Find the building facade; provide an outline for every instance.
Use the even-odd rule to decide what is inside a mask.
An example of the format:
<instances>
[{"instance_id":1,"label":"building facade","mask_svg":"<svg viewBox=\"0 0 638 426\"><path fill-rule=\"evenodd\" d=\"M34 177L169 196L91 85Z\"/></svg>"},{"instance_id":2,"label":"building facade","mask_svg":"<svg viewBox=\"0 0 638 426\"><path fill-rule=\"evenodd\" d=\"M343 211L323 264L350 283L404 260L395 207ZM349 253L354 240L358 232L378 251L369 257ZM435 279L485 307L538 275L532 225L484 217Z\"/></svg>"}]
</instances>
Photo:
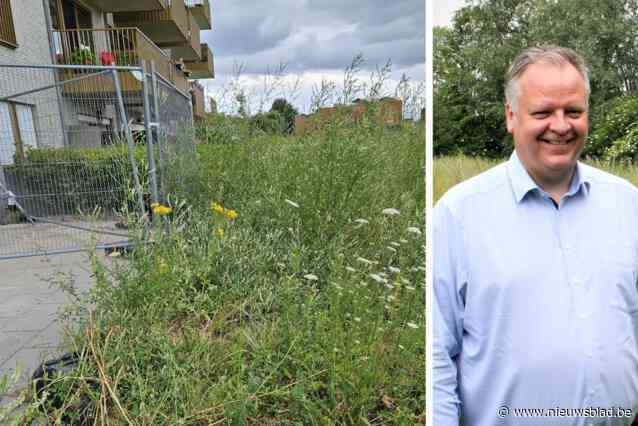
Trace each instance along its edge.
<instances>
[{"instance_id":1,"label":"building facade","mask_svg":"<svg viewBox=\"0 0 638 426\"><path fill-rule=\"evenodd\" d=\"M0 0L0 65L35 64L106 66L138 66L153 63L160 79L186 96L192 95L193 114L203 110L204 97L192 80L204 78L214 78L213 56L209 47L201 41L200 30L211 29L211 13L209 0ZM16 156L29 147L93 147L110 144L120 126L113 79L108 75L99 75L94 71L7 68L0 66L0 165L12 164ZM118 75L130 126L143 129L142 74L131 71L120 71ZM5 97L39 88L43 90L9 99Z\"/></svg>"}]
</instances>

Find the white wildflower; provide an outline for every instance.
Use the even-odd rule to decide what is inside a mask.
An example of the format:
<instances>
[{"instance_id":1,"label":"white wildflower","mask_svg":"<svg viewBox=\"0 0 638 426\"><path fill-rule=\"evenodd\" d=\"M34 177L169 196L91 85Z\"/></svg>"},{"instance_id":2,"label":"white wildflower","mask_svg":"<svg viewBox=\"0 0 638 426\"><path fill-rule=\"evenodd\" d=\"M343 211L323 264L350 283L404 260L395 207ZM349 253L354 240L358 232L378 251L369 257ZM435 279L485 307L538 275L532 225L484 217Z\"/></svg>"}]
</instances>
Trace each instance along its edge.
<instances>
[{"instance_id":1,"label":"white wildflower","mask_svg":"<svg viewBox=\"0 0 638 426\"><path fill-rule=\"evenodd\" d=\"M414 227L408 227L407 230L407 232L417 235L422 235L422 233L418 228Z\"/></svg>"},{"instance_id":2,"label":"white wildflower","mask_svg":"<svg viewBox=\"0 0 638 426\"><path fill-rule=\"evenodd\" d=\"M356 269L349 266L346 266L345 269L350 272L356 272Z\"/></svg>"},{"instance_id":3,"label":"white wildflower","mask_svg":"<svg viewBox=\"0 0 638 426\"><path fill-rule=\"evenodd\" d=\"M361 218L357 219L353 221L361 225L369 224L369 221L365 219Z\"/></svg>"},{"instance_id":4,"label":"white wildflower","mask_svg":"<svg viewBox=\"0 0 638 426\"><path fill-rule=\"evenodd\" d=\"M386 276L387 278L387 274L384 272L379 272L378 275L385 278Z\"/></svg>"},{"instance_id":5,"label":"white wildflower","mask_svg":"<svg viewBox=\"0 0 638 426\"><path fill-rule=\"evenodd\" d=\"M406 286L405 288L410 291L414 291L415 289L415 287L410 286Z\"/></svg>"},{"instance_id":6,"label":"white wildflower","mask_svg":"<svg viewBox=\"0 0 638 426\"><path fill-rule=\"evenodd\" d=\"M390 301L394 301L396 299L393 295L389 295L388 297L387 295L387 300Z\"/></svg>"},{"instance_id":7,"label":"white wildflower","mask_svg":"<svg viewBox=\"0 0 638 426\"><path fill-rule=\"evenodd\" d=\"M305 277L304 278L310 281L317 281L318 279L318 277L316 275L312 274L307 274L303 276Z\"/></svg>"},{"instance_id":8,"label":"white wildflower","mask_svg":"<svg viewBox=\"0 0 638 426\"><path fill-rule=\"evenodd\" d=\"M400 269L395 267L389 266L388 269L390 272L395 273L399 273L400 271Z\"/></svg>"},{"instance_id":9,"label":"white wildflower","mask_svg":"<svg viewBox=\"0 0 638 426\"><path fill-rule=\"evenodd\" d=\"M357 322L361 322L361 318L359 317L354 317L354 321Z\"/></svg>"},{"instance_id":10,"label":"white wildflower","mask_svg":"<svg viewBox=\"0 0 638 426\"><path fill-rule=\"evenodd\" d=\"M369 265L372 265L373 263L373 262L369 260L362 257L358 257L356 260L359 262Z\"/></svg>"},{"instance_id":11,"label":"white wildflower","mask_svg":"<svg viewBox=\"0 0 638 426\"><path fill-rule=\"evenodd\" d=\"M379 283L380 283L384 284L388 282L387 281L386 279L377 274L370 274L369 276L374 280Z\"/></svg>"},{"instance_id":12,"label":"white wildflower","mask_svg":"<svg viewBox=\"0 0 638 426\"><path fill-rule=\"evenodd\" d=\"M394 287L392 284L386 284L385 287L391 290L395 288Z\"/></svg>"},{"instance_id":13,"label":"white wildflower","mask_svg":"<svg viewBox=\"0 0 638 426\"><path fill-rule=\"evenodd\" d=\"M288 204L295 208L299 208L299 204L296 203L288 199L283 200Z\"/></svg>"},{"instance_id":14,"label":"white wildflower","mask_svg":"<svg viewBox=\"0 0 638 426\"><path fill-rule=\"evenodd\" d=\"M359 340L355 340L354 343L358 345L360 344L360 341Z\"/></svg>"},{"instance_id":15,"label":"white wildflower","mask_svg":"<svg viewBox=\"0 0 638 426\"><path fill-rule=\"evenodd\" d=\"M404 239L400 239L399 241L404 244L408 243L408 241Z\"/></svg>"},{"instance_id":16,"label":"white wildflower","mask_svg":"<svg viewBox=\"0 0 638 426\"><path fill-rule=\"evenodd\" d=\"M382 213L385 215L390 216L400 215L400 211L394 208L385 208L387 209L383 209Z\"/></svg>"},{"instance_id":17,"label":"white wildflower","mask_svg":"<svg viewBox=\"0 0 638 426\"><path fill-rule=\"evenodd\" d=\"M280 268L283 269L285 268L285 264L284 264L280 262L279 261L276 265Z\"/></svg>"},{"instance_id":18,"label":"white wildflower","mask_svg":"<svg viewBox=\"0 0 638 426\"><path fill-rule=\"evenodd\" d=\"M407 322L406 325L411 328L414 329L420 328L418 326L418 325L412 322Z\"/></svg>"},{"instance_id":19,"label":"white wildflower","mask_svg":"<svg viewBox=\"0 0 638 426\"><path fill-rule=\"evenodd\" d=\"M394 247L388 246L387 245L386 249L391 252L394 253L398 252L397 251Z\"/></svg>"},{"instance_id":20,"label":"white wildflower","mask_svg":"<svg viewBox=\"0 0 638 426\"><path fill-rule=\"evenodd\" d=\"M392 241L393 242L388 243L391 245L395 247L400 247L400 243Z\"/></svg>"}]
</instances>

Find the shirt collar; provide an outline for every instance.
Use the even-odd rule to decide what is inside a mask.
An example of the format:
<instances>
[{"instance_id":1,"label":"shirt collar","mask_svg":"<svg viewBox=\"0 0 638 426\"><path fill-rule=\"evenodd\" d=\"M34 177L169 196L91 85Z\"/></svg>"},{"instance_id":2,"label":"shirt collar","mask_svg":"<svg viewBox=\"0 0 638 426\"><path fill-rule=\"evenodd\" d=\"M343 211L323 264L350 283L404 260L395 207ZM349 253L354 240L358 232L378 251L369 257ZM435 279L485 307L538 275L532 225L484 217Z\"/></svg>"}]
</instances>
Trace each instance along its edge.
<instances>
[{"instance_id":1,"label":"shirt collar","mask_svg":"<svg viewBox=\"0 0 638 426\"><path fill-rule=\"evenodd\" d=\"M517 203L521 202L528 192L536 190L540 193L545 192L534 182L518 157L514 149L507 164L507 168L510 181ZM582 186L585 197L589 194L591 182L590 177L587 173L586 169L580 162L576 162L576 170L568 191L565 196L574 196Z\"/></svg>"}]
</instances>

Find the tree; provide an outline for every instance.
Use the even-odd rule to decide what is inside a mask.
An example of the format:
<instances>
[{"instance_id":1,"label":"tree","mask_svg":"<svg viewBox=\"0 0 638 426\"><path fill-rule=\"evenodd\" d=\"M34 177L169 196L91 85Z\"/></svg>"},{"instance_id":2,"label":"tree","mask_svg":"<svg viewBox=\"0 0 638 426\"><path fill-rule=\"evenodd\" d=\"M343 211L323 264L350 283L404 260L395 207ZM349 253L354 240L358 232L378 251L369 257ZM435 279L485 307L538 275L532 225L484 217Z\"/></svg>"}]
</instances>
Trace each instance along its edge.
<instances>
[{"instance_id":1,"label":"tree","mask_svg":"<svg viewBox=\"0 0 638 426\"><path fill-rule=\"evenodd\" d=\"M573 48L583 55L591 70L591 89L592 131L596 126L596 118L602 115L605 107L613 98L638 93L638 0L600 1L595 0L477 0L459 10L455 15L452 28L434 28L434 154L461 153L501 158L512 150L511 137L507 134L503 112L504 97L503 93L504 77L508 64L525 47L544 44L553 44ZM599 142L596 151L604 152L606 142Z\"/></svg>"},{"instance_id":2,"label":"tree","mask_svg":"<svg viewBox=\"0 0 638 426\"><path fill-rule=\"evenodd\" d=\"M285 134L293 134L294 128L295 118L298 112L286 99L282 98L277 98L273 103L271 107L270 112L277 112L283 119L285 123Z\"/></svg>"}]
</instances>

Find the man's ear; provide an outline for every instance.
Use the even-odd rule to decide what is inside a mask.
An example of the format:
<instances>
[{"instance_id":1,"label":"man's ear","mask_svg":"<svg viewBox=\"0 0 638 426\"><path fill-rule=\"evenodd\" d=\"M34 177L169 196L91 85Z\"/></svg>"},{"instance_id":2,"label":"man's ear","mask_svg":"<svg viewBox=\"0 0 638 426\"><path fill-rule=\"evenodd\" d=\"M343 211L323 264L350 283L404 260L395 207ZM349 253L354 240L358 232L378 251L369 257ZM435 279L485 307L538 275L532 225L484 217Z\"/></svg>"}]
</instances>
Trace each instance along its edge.
<instances>
[{"instance_id":1,"label":"man's ear","mask_svg":"<svg viewBox=\"0 0 638 426\"><path fill-rule=\"evenodd\" d=\"M505 115L508 133L513 134L514 122L515 119L514 114L508 101L505 104Z\"/></svg>"}]
</instances>

